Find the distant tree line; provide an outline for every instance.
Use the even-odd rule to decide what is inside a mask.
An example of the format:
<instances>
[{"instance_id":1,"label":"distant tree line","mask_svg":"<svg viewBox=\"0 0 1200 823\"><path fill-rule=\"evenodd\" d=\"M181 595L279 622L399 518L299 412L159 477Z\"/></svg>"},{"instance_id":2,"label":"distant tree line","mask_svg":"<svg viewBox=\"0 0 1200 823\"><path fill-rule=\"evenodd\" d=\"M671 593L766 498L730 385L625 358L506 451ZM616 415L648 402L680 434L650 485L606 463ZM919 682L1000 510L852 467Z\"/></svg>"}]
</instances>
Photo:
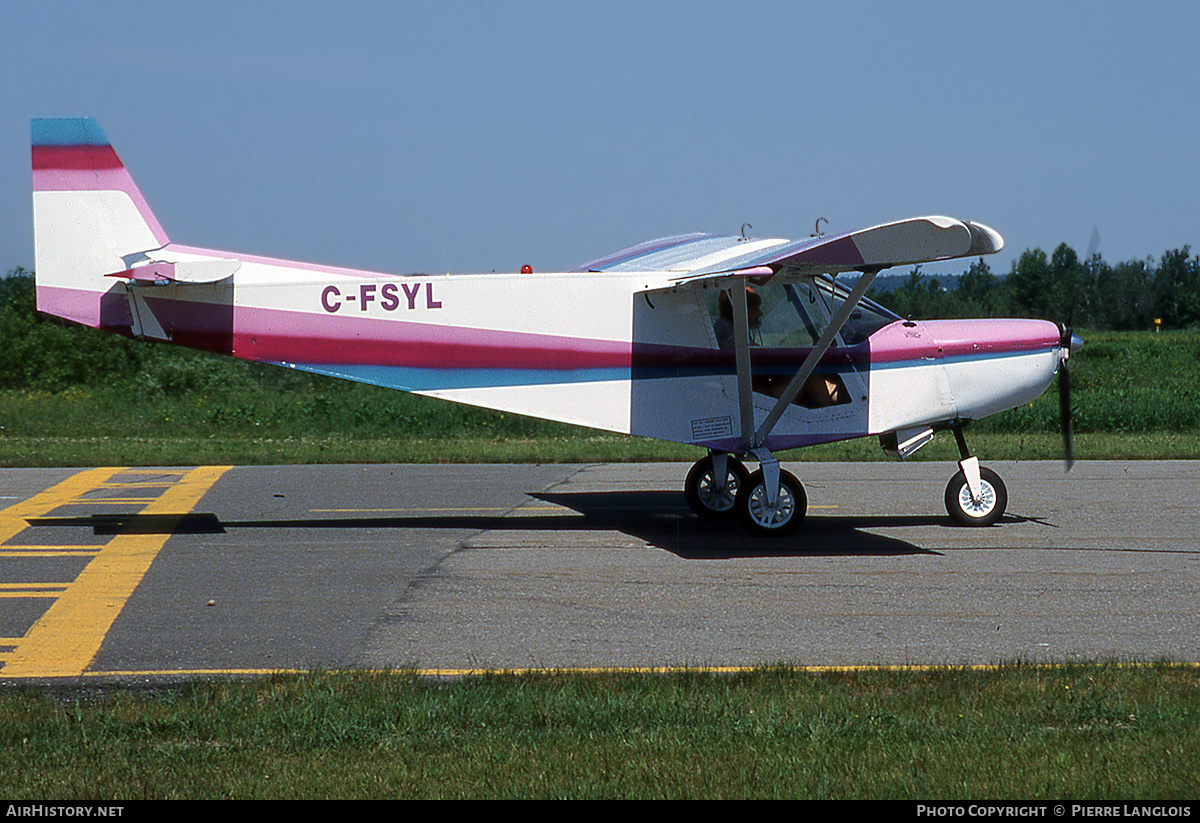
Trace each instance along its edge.
<instances>
[{"instance_id":1,"label":"distant tree line","mask_svg":"<svg viewBox=\"0 0 1200 823\"><path fill-rule=\"evenodd\" d=\"M1039 317L1084 328L1103 330L1153 329L1157 318L1165 330L1200 326L1200 258L1192 255L1188 246L1166 252L1156 264L1150 259L1110 265L1095 254L1090 260L1081 260L1073 249L1062 243L1049 258L1041 249L1025 250L1006 276L995 275L982 257L946 289L936 278L922 274L919 266L896 284L872 289L869 295L902 316L923 319L974 317Z\"/></svg>"}]
</instances>

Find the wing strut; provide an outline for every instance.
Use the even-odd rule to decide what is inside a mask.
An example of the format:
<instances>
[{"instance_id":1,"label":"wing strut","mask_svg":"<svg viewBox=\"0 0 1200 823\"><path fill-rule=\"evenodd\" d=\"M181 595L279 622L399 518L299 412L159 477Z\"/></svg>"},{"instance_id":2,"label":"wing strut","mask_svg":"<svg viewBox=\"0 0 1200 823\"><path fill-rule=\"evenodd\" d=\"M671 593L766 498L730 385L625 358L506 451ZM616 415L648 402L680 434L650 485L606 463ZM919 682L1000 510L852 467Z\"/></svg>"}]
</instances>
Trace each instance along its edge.
<instances>
[{"instance_id":1,"label":"wing strut","mask_svg":"<svg viewBox=\"0 0 1200 823\"><path fill-rule=\"evenodd\" d=\"M735 360L739 398L739 412L741 439L744 447L748 450L754 443L754 423L752 389L752 377L750 361L750 342L746 288L740 282L730 290L731 302L733 308Z\"/></svg>"},{"instance_id":2,"label":"wing strut","mask_svg":"<svg viewBox=\"0 0 1200 823\"><path fill-rule=\"evenodd\" d=\"M857 307L867 290L882 267L871 267L863 272L841 307L826 327L800 368L761 425L754 434L750 446L759 447L766 439L781 416L798 394L806 381L832 343L834 338ZM749 392L749 374L743 382L739 359L738 381L740 394ZM745 426L745 412L743 411L743 440L746 441ZM738 344L743 340L740 331L737 336ZM745 297L743 293L741 300L745 312ZM748 334L745 342L748 348Z\"/></svg>"}]
</instances>

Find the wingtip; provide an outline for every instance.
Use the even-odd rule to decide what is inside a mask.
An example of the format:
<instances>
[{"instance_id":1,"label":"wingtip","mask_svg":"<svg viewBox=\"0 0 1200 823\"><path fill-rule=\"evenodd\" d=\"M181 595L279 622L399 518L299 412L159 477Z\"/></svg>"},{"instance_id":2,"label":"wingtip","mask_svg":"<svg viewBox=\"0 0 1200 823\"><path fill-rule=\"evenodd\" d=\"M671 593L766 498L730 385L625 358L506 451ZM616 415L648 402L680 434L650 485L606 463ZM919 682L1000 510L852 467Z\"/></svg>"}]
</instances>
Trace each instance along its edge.
<instances>
[{"instance_id":1,"label":"wingtip","mask_svg":"<svg viewBox=\"0 0 1200 823\"><path fill-rule=\"evenodd\" d=\"M971 234L972 241L968 256L972 256L996 253L1002 249L1004 245L1003 237L996 231L984 225L968 221L966 224Z\"/></svg>"}]
</instances>

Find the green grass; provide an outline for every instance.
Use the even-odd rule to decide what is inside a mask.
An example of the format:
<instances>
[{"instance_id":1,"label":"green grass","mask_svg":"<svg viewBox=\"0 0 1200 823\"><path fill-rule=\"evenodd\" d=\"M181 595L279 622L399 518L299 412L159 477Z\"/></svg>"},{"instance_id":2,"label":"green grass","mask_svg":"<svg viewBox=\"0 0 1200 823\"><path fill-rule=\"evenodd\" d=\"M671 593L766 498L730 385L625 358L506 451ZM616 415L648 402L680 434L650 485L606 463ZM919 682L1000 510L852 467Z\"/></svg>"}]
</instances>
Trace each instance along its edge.
<instances>
[{"instance_id":1,"label":"green grass","mask_svg":"<svg viewBox=\"0 0 1200 823\"><path fill-rule=\"evenodd\" d=\"M518 438L449 437L434 439L349 438L344 436L263 438L234 434L199 438L180 435L175 437L113 436L0 437L0 466L24 467L230 465L261 465L351 463L568 463L693 462L705 454L700 448L624 436L581 433L576 436ZM1200 432L1149 432L1114 435L1078 435L1075 448L1077 460L1200 459ZM973 452L988 461L1009 460L1059 460L1064 456L1061 438L1056 434L1036 433L1022 434L972 432L968 440ZM780 453L784 461L891 461L873 437ZM910 457L909 461L956 461L959 455L952 436L942 433L934 442Z\"/></svg>"},{"instance_id":2,"label":"green grass","mask_svg":"<svg viewBox=\"0 0 1200 823\"><path fill-rule=\"evenodd\" d=\"M26 689L0 696L0 794L25 800L180 798L666 798L1151 799L1194 798L1200 790L1200 674L1194 666L1075 665L986 669L807 671L774 667L737 674L495 674L443 683L403 673L315 673L236 681L195 682L154 692L108 690L86 693Z\"/></svg>"},{"instance_id":3,"label":"green grass","mask_svg":"<svg viewBox=\"0 0 1200 823\"><path fill-rule=\"evenodd\" d=\"M698 448L614 435L513 415L470 408L390 390L101 335L100 340L114 340L130 364L125 371L61 387L13 387L0 391L0 466L255 464L350 462L575 462L692 461L703 453ZM1200 331L1085 333L1087 344L1071 361L1078 459L1200 459ZM976 422L968 431L971 449L988 460L1060 458L1058 391L1053 387L1034 403ZM887 460L874 437L786 453L785 460ZM912 459L952 460L958 457L951 438L944 435ZM98 336L89 329L63 329L92 340ZM83 366L105 358L87 349L89 360Z\"/></svg>"}]
</instances>

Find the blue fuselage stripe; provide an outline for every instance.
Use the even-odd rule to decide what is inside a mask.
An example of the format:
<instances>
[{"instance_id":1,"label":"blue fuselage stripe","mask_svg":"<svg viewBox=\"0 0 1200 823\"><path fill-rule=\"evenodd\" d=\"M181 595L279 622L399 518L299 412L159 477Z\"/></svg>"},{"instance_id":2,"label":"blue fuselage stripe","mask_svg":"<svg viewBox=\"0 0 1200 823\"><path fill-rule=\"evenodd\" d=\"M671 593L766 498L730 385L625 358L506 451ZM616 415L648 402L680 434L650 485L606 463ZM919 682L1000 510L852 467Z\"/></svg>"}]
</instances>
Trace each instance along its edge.
<instances>
[{"instance_id":1,"label":"blue fuselage stripe","mask_svg":"<svg viewBox=\"0 0 1200 823\"><path fill-rule=\"evenodd\" d=\"M566 369L490 368L468 368L450 369L358 364L318 364L278 362L283 366L360 382L409 391L418 391L532 385L542 385L699 377L731 376L736 373L732 364L718 363ZM845 374L926 366L976 363L1042 354L1047 349L1032 349L1023 351L973 353L934 359L926 358L873 363L869 366L853 364L821 364L816 372ZM794 375L802 362L798 360L794 363L753 363L753 372L758 375L779 376Z\"/></svg>"}]
</instances>

